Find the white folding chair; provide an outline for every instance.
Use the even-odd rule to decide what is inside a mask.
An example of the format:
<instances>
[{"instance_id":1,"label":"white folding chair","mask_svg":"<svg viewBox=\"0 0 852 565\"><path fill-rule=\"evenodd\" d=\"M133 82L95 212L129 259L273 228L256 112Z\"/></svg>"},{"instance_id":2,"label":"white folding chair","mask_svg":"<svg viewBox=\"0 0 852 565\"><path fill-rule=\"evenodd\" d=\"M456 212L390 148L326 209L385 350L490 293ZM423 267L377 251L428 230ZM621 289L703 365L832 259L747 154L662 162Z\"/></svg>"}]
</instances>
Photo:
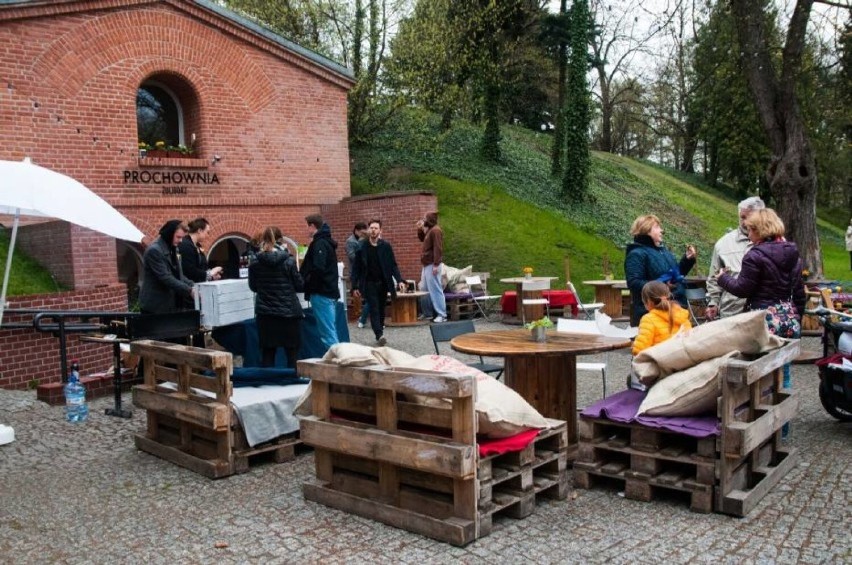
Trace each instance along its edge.
<instances>
[{"instance_id":1,"label":"white folding chair","mask_svg":"<svg viewBox=\"0 0 852 565\"><path fill-rule=\"evenodd\" d=\"M561 318L557 320L557 332L577 332L577 325L582 323L582 327L578 330L582 333L589 333L597 335L602 335L598 329L596 323L592 321L578 321ZM602 386L603 394L602 398L606 398L606 372L608 357L606 353L604 355L604 362L577 362L576 367L577 371L600 372L602 379Z\"/></svg>"},{"instance_id":2,"label":"white folding chair","mask_svg":"<svg viewBox=\"0 0 852 565\"><path fill-rule=\"evenodd\" d=\"M541 291L550 289L550 279L530 279L532 280L522 282L522 293L533 291ZM522 298L522 306L521 311L522 323L526 323L525 318L525 310L527 306L541 305L545 306L547 318L550 314L549 309L549 300L543 297L539 298Z\"/></svg>"},{"instance_id":3,"label":"white folding chair","mask_svg":"<svg viewBox=\"0 0 852 565\"><path fill-rule=\"evenodd\" d=\"M499 304L501 295L488 295L486 284L479 274L465 277L465 281L469 288L473 299L479 311L485 320L491 321L497 313L496 308Z\"/></svg>"},{"instance_id":4,"label":"white folding chair","mask_svg":"<svg viewBox=\"0 0 852 565\"><path fill-rule=\"evenodd\" d=\"M572 282L568 281L566 284L568 290L572 292L575 297L577 302L578 310L584 313L586 319L590 320L594 319L594 312L604 308L605 304L598 302L586 304L582 303L580 296Z\"/></svg>"},{"instance_id":5,"label":"white folding chair","mask_svg":"<svg viewBox=\"0 0 852 565\"><path fill-rule=\"evenodd\" d=\"M706 288L702 287L695 288L685 288L685 294L687 305L691 320L694 326L700 325L699 319L696 314L695 309L697 306L706 307ZM706 321L706 317L702 317L701 320Z\"/></svg>"}]
</instances>

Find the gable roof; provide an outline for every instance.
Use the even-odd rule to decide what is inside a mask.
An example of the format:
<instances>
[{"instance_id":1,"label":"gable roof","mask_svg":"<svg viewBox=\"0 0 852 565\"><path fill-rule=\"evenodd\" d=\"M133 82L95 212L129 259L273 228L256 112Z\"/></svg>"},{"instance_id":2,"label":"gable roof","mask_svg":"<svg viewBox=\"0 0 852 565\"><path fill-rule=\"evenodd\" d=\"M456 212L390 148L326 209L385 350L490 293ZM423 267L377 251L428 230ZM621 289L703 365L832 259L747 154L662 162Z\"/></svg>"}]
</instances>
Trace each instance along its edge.
<instances>
[{"instance_id":1,"label":"gable roof","mask_svg":"<svg viewBox=\"0 0 852 565\"><path fill-rule=\"evenodd\" d=\"M97 0L93 1L67 0L0 0L0 22L72 13L94 11L102 8L114 10L123 6L132 7L161 2L219 27L233 35L241 36L257 46L265 49L281 57L284 52L290 55L287 59L301 61L301 66L346 87L351 87L355 81L352 71L346 67L322 55L302 46L243 16L224 7L214 0L118 0Z\"/></svg>"}]
</instances>

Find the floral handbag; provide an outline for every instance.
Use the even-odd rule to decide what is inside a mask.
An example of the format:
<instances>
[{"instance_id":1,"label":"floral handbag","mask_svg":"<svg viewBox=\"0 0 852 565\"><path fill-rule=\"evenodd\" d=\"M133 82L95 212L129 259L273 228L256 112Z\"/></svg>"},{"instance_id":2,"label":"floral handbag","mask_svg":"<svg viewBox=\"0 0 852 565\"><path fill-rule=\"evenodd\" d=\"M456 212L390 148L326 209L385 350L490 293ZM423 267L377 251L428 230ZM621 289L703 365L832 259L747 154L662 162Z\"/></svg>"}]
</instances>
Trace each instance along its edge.
<instances>
[{"instance_id":1,"label":"floral handbag","mask_svg":"<svg viewBox=\"0 0 852 565\"><path fill-rule=\"evenodd\" d=\"M765 318L769 332L779 337L788 338L796 338L800 336L801 330L801 326L795 306L789 301L782 301L767 308Z\"/></svg>"}]
</instances>

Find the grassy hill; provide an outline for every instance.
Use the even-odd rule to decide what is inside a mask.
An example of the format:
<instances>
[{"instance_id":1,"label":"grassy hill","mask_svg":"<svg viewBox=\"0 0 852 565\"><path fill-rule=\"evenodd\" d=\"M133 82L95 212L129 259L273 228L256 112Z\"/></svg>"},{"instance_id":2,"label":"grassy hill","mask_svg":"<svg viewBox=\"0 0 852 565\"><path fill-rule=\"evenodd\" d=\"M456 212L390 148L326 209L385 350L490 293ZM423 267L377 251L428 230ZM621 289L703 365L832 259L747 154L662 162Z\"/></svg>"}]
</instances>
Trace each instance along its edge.
<instances>
[{"instance_id":1,"label":"grassy hill","mask_svg":"<svg viewBox=\"0 0 852 565\"><path fill-rule=\"evenodd\" d=\"M48 293L66 289L53 280L51 274L34 260L16 248L13 258L10 273L9 286L7 292L9 296ZM7 229L0 229L0 269L0 284L2 284L2 278L5 271L11 232L11 228Z\"/></svg>"},{"instance_id":2,"label":"grassy hill","mask_svg":"<svg viewBox=\"0 0 852 565\"><path fill-rule=\"evenodd\" d=\"M549 174L550 136L522 128L504 125L502 147L505 162L499 166L482 161L478 154L480 130L463 122L442 133L433 117L412 112L401 114L371 146L352 147L352 195L397 190L430 190L437 194L442 224L445 230L447 263L459 267L473 263L475 270L492 272L492 279L520 275L522 267L531 265L538 274L564 277L564 258L569 258L571 277L575 282L602 277L604 257L609 257L615 277L623 277L624 248L631 239L628 228L637 216L651 212L662 218L667 246L680 256L687 243L695 244L699 251L698 274L706 274L714 242L729 229L736 226L736 201L702 183L700 178L670 173L659 166L605 153L593 153L589 201L567 203L559 196L560 182ZM843 245L843 231L822 221L819 225L826 277L849 282L848 256Z\"/></svg>"}]
</instances>

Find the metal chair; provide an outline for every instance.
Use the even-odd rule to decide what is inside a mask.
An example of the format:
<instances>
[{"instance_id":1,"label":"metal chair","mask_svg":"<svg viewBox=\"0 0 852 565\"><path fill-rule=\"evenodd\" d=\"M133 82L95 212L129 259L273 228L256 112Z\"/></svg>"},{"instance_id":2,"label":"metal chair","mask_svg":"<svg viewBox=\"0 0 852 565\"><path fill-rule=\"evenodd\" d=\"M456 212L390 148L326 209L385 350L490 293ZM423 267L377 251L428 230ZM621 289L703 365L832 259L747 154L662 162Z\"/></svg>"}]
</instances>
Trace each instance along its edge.
<instances>
[{"instance_id":1,"label":"metal chair","mask_svg":"<svg viewBox=\"0 0 852 565\"><path fill-rule=\"evenodd\" d=\"M522 281L522 302L521 311L522 323L526 323L525 318L525 306L543 305L546 309L546 316L550 317L549 306L549 300L543 297L539 298L523 298L523 293L531 291L542 291L550 289L550 279L531 279L528 281Z\"/></svg>"},{"instance_id":2,"label":"metal chair","mask_svg":"<svg viewBox=\"0 0 852 565\"><path fill-rule=\"evenodd\" d=\"M604 355L605 362L577 362L576 367L577 371L581 371L600 372L602 379L602 388L603 394L602 398L606 398L606 371L608 358L606 352ZM557 320L557 332L566 332L570 331L567 326L570 324L578 324L576 323L588 324L588 333L600 334L595 323L585 322L578 322L561 318Z\"/></svg>"},{"instance_id":3,"label":"metal chair","mask_svg":"<svg viewBox=\"0 0 852 565\"><path fill-rule=\"evenodd\" d=\"M475 332L475 327L473 321L469 319L468 320L454 321L430 325L430 330L436 354L442 355L438 344L442 342L449 342L455 337L459 335ZM469 367L474 368L485 373L497 373L495 378L499 379L503 372L503 366L499 365L486 363L481 355L479 357L480 363L466 363Z\"/></svg>"},{"instance_id":4,"label":"metal chair","mask_svg":"<svg viewBox=\"0 0 852 565\"><path fill-rule=\"evenodd\" d=\"M465 277L465 281L471 291L472 297L477 307L483 318L489 321L493 320L497 312L495 307L499 305L500 295L489 295L487 289L485 281L478 275Z\"/></svg>"},{"instance_id":5,"label":"metal chair","mask_svg":"<svg viewBox=\"0 0 852 565\"><path fill-rule=\"evenodd\" d=\"M686 288L685 293L687 305L691 320L694 326L700 325L699 319L695 312L696 306L701 306L705 308L707 300L706 295L706 288L702 287L695 288ZM706 321L706 317L702 317L701 322Z\"/></svg>"},{"instance_id":6,"label":"metal chair","mask_svg":"<svg viewBox=\"0 0 852 565\"><path fill-rule=\"evenodd\" d=\"M585 304L582 303L580 296L572 282L569 281L566 283L567 289L573 293L577 301L578 310L584 313L585 317L590 320L594 319L594 312L604 308L605 304L600 302Z\"/></svg>"}]
</instances>

